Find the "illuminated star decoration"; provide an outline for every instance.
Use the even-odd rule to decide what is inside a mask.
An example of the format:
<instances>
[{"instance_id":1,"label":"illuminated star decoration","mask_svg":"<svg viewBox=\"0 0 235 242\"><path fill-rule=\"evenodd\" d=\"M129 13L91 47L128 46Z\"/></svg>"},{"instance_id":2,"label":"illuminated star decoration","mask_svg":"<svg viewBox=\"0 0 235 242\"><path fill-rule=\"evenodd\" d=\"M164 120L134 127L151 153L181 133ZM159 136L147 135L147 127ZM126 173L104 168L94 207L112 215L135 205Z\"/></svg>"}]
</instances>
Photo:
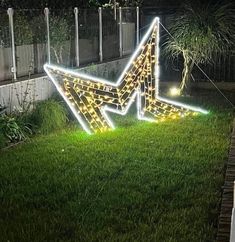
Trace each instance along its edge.
<instances>
[{"instance_id":1,"label":"illuminated star decoration","mask_svg":"<svg viewBox=\"0 0 235 242\"><path fill-rule=\"evenodd\" d=\"M132 56L126 67L116 83L113 83L96 77L62 68L54 65L45 64L44 69L56 87L59 92L67 103L77 119L84 129L88 134L99 132L103 132L114 128L112 121L107 115L107 111L125 115L132 103L136 100L137 106L137 115L138 119L157 122L158 121L163 121L168 118L176 119L183 116L194 115L200 112L207 113L207 111L163 98L158 96L159 80L158 82L159 70L158 62L159 50L159 19L155 18L140 44Z\"/></svg>"}]
</instances>

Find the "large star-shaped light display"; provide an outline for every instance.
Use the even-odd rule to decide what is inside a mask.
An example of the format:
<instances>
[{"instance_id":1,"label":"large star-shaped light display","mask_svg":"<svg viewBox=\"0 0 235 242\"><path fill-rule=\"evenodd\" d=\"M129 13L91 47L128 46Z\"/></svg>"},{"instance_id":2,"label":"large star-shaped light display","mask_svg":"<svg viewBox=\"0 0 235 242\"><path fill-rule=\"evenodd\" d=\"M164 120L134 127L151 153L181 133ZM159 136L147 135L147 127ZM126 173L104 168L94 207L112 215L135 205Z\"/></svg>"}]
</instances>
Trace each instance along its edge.
<instances>
[{"instance_id":1,"label":"large star-shaped light display","mask_svg":"<svg viewBox=\"0 0 235 242\"><path fill-rule=\"evenodd\" d=\"M113 83L96 77L69 70L56 66L45 64L44 68L48 75L55 85L57 89L63 97L82 126L88 133L93 133L106 131L115 128L106 111L114 112L122 115L126 114L132 103L136 100L137 106L137 118L149 121L162 121L168 118L176 118L184 116L197 114L198 112L207 113L205 110L180 103L171 101L158 96L158 80L159 68L158 64L159 46L159 19L155 18L140 44L131 58L117 82Z\"/></svg>"}]
</instances>

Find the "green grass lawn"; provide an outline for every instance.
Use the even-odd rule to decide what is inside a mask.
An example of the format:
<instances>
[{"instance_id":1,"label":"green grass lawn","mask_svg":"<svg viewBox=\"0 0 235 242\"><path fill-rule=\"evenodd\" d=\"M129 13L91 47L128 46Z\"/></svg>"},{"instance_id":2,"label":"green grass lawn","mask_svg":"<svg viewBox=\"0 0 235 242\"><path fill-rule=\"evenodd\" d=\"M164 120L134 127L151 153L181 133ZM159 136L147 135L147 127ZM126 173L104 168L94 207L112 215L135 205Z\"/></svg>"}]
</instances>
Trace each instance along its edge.
<instances>
[{"instance_id":1,"label":"green grass lawn","mask_svg":"<svg viewBox=\"0 0 235 242\"><path fill-rule=\"evenodd\" d=\"M7 150L0 151L0 241L24 241L141 241L174 242L185 241L213 241L216 233L216 229L224 170L224 163L227 158L232 120L233 116L231 111L225 107L221 97L217 97L216 103L214 97L205 93L199 98L190 98L188 102L196 102L213 111L207 115L156 124L136 121L132 114L126 117L115 116L115 121L118 127L115 131L102 134L90 136L78 129L71 128L46 136L39 136L23 144Z\"/></svg>"}]
</instances>

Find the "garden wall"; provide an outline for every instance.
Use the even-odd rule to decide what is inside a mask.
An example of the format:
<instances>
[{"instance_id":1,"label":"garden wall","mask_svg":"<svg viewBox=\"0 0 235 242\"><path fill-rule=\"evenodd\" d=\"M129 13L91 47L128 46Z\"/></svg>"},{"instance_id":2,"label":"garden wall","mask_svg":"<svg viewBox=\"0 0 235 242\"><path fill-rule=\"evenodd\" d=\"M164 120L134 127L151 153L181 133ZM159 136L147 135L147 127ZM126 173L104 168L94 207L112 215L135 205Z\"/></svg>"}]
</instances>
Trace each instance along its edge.
<instances>
[{"instance_id":1,"label":"garden wall","mask_svg":"<svg viewBox=\"0 0 235 242\"><path fill-rule=\"evenodd\" d=\"M55 88L51 81L50 82L46 76L41 76L43 77L34 78L23 81L15 82L0 86L0 105L6 106L9 112L13 111L15 109L21 109L22 105L26 105L31 102L43 100L50 98L53 93L55 92ZM107 79L115 82L127 63L129 58L125 58L103 63L97 64L93 64L79 69L79 71ZM222 90L235 90L235 82L220 82L216 85ZM192 82L192 87L200 88L205 89L212 89L214 88L211 83L207 82ZM167 88L178 85L178 82L167 82L161 81L160 86Z\"/></svg>"},{"instance_id":2,"label":"garden wall","mask_svg":"<svg viewBox=\"0 0 235 242\"><path fill-rule=\"evenodd\" d=\"M51 97L51 95L55 92L55 88L52 82L48 80L47 76L40 77L31 79L23 81L16 82L5 85L0 86L0 105L7 107L8 112L14 111L15 109L20 110L23 105L37 101L45 100ZM78 70L80 71L108 79L110 76L113 81L118 76L123 69L129 58L119 59L114 61L93 65L87 66Z\"/></svg>"}]
</instances>

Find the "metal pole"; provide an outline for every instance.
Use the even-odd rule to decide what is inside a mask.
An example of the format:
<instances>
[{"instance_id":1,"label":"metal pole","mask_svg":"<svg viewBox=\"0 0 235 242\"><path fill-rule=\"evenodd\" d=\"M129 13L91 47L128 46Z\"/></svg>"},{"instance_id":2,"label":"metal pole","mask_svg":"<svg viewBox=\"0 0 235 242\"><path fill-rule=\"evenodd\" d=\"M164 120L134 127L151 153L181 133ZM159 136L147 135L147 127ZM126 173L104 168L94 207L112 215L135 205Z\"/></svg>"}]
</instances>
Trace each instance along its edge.
<instances>
[{"instance_id":1,"label":"metal pole","mask_svg":"<svg viewBox=\"0 0 235 242\"><path fill-rule=\"evenodd\" d=\"M159 73L160 75L159 68L159 37L160 39L159 32L159 21L157 18L155 25L155 36L156 34L155 41L155 74L154 72L155 80L155 84L157 85L156 90L156 97L158 96L159 88Z\"/></svg>"},{"instance_id":2,"label":"metal pole","mask_svg":"<svg viewBox=\"0 0 235 242\"><path fill-rule=\"evenodd\" d=\"M103 42L102 44L103 40L102 25L102 9L100 6L98 10L99 14L99 50L100 62L104 61L103 60Z\"/></svg>"},{"instance_id":3,"label":"metal pole","mask_svg":"<svg viewBox=\"0 0 235 242\"><path fill-rule=\"evenodd\" d=\"M120 57L124 56L123 55L123 38L122 23L122 9L123 8L119 7L119 49Z\"/></svg>"},{"instance_id":4,"label":"metal pole","mask_svg":"<svg viewBox=\"0 0 235 242\"><path fill-rule=\"evenodd\" d=\"M48 62L50 65L51 61L50 46L50 35L49 20L49 9L47 8L45 8L44 11L46 23L47 31L47 56Z\"/></svg>"},{"instance_id":5,"label":"metal pole","mask_svg":"<svg viewBox=\"0 0 235 242\"><path fill-rule=\"evenodd\" d=\"M13 10L12 8L8 8L7 12L9 17L9 22L11 38L11 42L12 58L12 66L11 71L13 74L13 79L15 80L17 79L16 72L17 72L16 65L16 55L15 46L14 31L14 27L13 14Z\"/></svg>"},{"instance_id":6,"label":"metal pole","mask_svg":"<svg viewBox=\"0 0 235 242\"><path fill-rule=\"evenodd\" d=\"M140 24L139 11L139 7L137 7L136 10L137 17L136 22L137 20L136 24L137 28L136 26L136 42L138 46L139 44L139 38Z\"/></svg>"},{"instance_id":7,"label":"metal pole","mask_svg":"<svg viewBox=\"0 0 235 242\"><path fill-rule=\"evenodd\" d=\"M74 8L75 20L75 49L76 57L75 55L76 61L76 66L79 67L79 63L80 65L79 60L79 31L78 16L78 8L76 7Z\"/></svg>"},{"instance_id":8,"label":"metal pole","mask_svg":"<svg viewBox=\"0 0 235 242\"><path fill-rule=\"evenodd\" d=\"M118 19L117 18L117 5L116 0L114 0L114 20Z\"/></svg>"}]
</instances>

